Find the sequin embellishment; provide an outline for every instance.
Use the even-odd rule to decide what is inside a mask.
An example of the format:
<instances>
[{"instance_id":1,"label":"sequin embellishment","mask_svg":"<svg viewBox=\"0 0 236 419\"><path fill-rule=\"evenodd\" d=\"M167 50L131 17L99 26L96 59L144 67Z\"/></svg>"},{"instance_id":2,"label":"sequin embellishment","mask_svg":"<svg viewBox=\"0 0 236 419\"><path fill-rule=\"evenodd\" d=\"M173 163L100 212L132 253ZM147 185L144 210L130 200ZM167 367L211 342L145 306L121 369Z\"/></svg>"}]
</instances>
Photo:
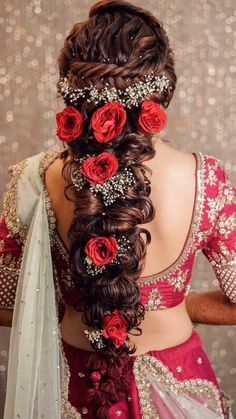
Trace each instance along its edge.
<instances>
[{"instance_id":1,"label":"sequin embellishment","mask_svg":"<svg viewBox=\"0 0 236 419\"><path fill-rule=\"evenodd\" d=\"M138 390L142 415L142 419L159 419L160 417L158 412L152 400L150 379L147 378L147 373L150 378L161 384L172 394L178 396L184 396L184 395L196 397L200 396L202 398L206 399L206 402L211 404L219 418L223 419L224 417L222 413L220 397L220 393L213 383L204 379L191 379L182 381L178 381L170 370L161 361L150 355L138 355L135 360L133 369L135 380Z\"/></svg>"}]
</instances>

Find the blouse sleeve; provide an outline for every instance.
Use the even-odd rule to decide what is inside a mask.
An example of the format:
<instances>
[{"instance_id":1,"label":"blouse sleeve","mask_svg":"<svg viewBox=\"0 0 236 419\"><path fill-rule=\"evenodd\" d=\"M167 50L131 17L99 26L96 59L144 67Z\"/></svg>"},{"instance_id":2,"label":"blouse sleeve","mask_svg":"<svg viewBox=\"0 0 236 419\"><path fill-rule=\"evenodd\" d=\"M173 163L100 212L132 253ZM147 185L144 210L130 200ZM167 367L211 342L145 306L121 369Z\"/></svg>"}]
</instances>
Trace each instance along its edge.
<instances>
[{"instance_id":1,"label":"blouse sleeve","mask_svg":"<svg viewBox=\"0 0 236 419\"><path fill-rule=\"evenodd\" d=\"M21 258L22 254L23 246L20 240L15 237L12 237L10 232L6 224L4 217L0 218L0 308L14 309L14 305L16 290L20 267Z\"/></svg>"},{"instance_id":2,"label":"blouse sleeve","mask_svg":"<svg viewBox=\"0 0 236 419\"><path fill-rule=\"evenodd\" d=\"M18 200L17 193L17 189L18 179L22 172L25 166L25 162L23 161L16 165L8 167L8 171L10 175L10 183L3 197L3 210L0 219L0 308L9 309L14 309L15 297L20 268L26 232L26 227L22 225L21 221L17 214L17 204Z\"/></svg>"},{"instance_id":3,"label":"blouse sleeve","mask_svg":"<svg viewBox=\"0 0 236 419\"><path fill-rule=\"evenodd\" d=\"M221 169L221 179L219 183L218 206L218 211L215 225L213 231L208 240L205 246L202 250L203 253L211 263L217 279L218 279L220 287L225 295L228 297L231 302L236 303L236 187L233 186L222 164Z\"/></svg>"}]
</instances>

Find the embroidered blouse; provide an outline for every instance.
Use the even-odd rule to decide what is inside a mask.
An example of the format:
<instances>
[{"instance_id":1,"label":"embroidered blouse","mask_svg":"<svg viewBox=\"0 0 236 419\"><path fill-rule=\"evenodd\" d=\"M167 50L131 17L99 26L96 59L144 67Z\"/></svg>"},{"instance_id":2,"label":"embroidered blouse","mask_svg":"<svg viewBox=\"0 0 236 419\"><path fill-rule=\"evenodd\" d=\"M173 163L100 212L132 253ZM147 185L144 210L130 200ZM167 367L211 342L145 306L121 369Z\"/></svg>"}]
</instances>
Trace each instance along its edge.
<instances>
[{"instance_id":1,"label":"embroidered blouse","mask_svg":"<svg viewBox=\"0 0 236 419\"><path fill-rule=\"evenodd\" d=\"M176 261L163 271L150 276L139 278L140 300L148 311L170 308L180 303L188 292L196 255L201 250L211 264L223 293L228 297L231 302L236 302L236 190L223 167L222 161L214 157L197 151L193 153L197 161L195 197L191 223L182 251ZM72 306L80 297L82 306L83 302L73 283L70 271L68 252L56 229L56 217L52 207L51 200L44 183L44 174L48 167L60 155L57 153L42 152L34 156L28 158L9 168L11 180L4 197L2 216L0 220L0 307L13 309L20 266L26 240L28 227L19 217L17 208L20 198L19 178L21 181L21 188L26 184L30 189L32 197L32 203L22 204L24 214L32 214L37 198L39 181L43 184L50 231L51 249L57 301L60 312L62 314L66 303Z\"/></svg>"}]
</instances>

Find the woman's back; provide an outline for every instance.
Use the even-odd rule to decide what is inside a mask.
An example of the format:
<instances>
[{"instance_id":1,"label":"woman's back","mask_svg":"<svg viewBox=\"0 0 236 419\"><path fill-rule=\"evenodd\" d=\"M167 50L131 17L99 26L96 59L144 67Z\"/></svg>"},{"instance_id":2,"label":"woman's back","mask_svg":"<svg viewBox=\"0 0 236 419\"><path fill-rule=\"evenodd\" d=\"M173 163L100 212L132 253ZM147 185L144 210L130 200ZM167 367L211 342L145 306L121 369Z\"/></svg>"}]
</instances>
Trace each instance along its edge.
<instances>
[{"instance_id":1,"label":"woman's back","mask_svg":"<svg viewBox=\"0 0 236 419\"><path fill-rule=\"evenodd\" d=\"M150 232L152 237L151 243L147 248L146 262L141 278L167 270L181 255L190 227L194 208L196 187L196 157L192 154L181 152L158 139L155 146L156 156L151 160L147 162L147 166L152 170L151 181L151 198L156 209L156 215L153 221L145 226ZM142 336L130 339L137 344L137 353L142 353L151 349L161 349L179 344L187 339L191 335L192 327L184 302L172 308L165 310L147 312L142 325ZM68 249L70 244L67 234L73 215L74 203L66 199L64 195L65 183L61 176L61 172L64 162L58 159L48 167L45 177L46 187L51 197L52 204L57 220L57 230L64 244ZM91 346L84 335L84 325L81 321L81 314L68 305L61 328L63 338L69 343L85 349L92 350Z\"/></svg>"},{"instance_id":2,"label":"woman's back","mask_svg":"<svg viewBox=\"0 0 236 419\"><path fill-rule=\"evenodd\" d=\"M185 242L191 222L193 210L196 187L196 159L193 154L182 152L168 145L158 138L156 145L156 156L145 164L152 169L151 184L151 198L156 209L156 215L154 221L144 226L151 232L152 240L147 249L146 261L145 268L142 273L142 277L155 274L168 268L179 257ZM62 178L61 171L65 161L57 159L54 163L49 166L45 176L45 181L46 187L51 197L53 207L55 211L57 220L57 230L66 246L69 248L69 240L67 235L67 231L71 224L74 207L74 203L65 198L64 193L65 182Z\"/></svg>"}]
</instances>

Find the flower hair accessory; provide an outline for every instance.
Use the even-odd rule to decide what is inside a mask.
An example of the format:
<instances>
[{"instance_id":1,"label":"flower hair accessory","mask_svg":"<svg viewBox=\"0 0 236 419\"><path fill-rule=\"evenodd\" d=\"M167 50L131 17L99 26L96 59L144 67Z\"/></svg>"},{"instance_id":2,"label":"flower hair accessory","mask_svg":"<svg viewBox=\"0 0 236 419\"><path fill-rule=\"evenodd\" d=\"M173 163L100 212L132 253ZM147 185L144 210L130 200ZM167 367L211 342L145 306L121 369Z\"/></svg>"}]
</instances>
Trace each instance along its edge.
<instances>
[{"instance_id":1,"label":"flower hair accessory","mask_svg":"<svg viewBox=\"0 0 236 419\"><path fill-rule=\"evenodd\" d=\"M85 329L84 332L88 339L96 349L102 349L106 347L105 341L104 340L102 336L102 331L98 329L96 330L89 330Z\"/></svg>"},{"instance_id":2,"label":"flower hair accessory","mask_svg":"<svg viewBox=\"0 0 236 419\"><path fill-rule=\"evenodd\" d=\"M114 102L112 103L108 103L101 107L96 110L92 116L91 123L93 130L94 136L98 142L102 143L106 143L112 139L117 137L121 134L127 118L126 112L122 105L118 102Z\"/></svg>"},{"instance_id":3,"label":"flower hair accessory","mask_svg":"<svg viewBox=\"0 0 236 419\"><path fill-rule=\"evenodd\" d=\"M106 84L103 89L99 90L94 86L87 86L83 88L74 88L70 85L68 76L60 79L58 85L58 89L64 98L72 104L76 104L82 96L87 102L91 102L96 105L102 102L120 102L125 107L129 108L136 107L151 93L161 93L165 90L172 89L170 85L170 81L164 73L160 75L156 75L152 72L145 76L143 81L137 82L123 90L117 89Z\"/></svg>"},{"instance_id":4,"label":"flower hair accessory","mask_svg":"<svg viewBox=\"0 0 236 419\"><path fill-rule=\"evenodd\" d=\"M132 170L128 167L118 171L119 165L117 158L111 153L107 152L103 152L96 156L92 156L88 155L81 158L75 158L74 160L80 164L80 167L72 173L72 183L79 192L87 182L90 184L89 189L95 195L101 194L105 206L110 206L118 197L123 197L128 187L132 187L136 184L136 179Z\"/></svg>"},{"instance_id":5,"label":"flower hair accessory","mask_svg":"<svg viewBox=\"0 0 236 419\"><path fill-rule=\"evenodd\" d=\"M98 236L89 240L86 245L84 251L86 254L85 262L87 266L87 272L93 276L98 274L104 271L107 265L113 263L120 263L120 260L131 248L129 244L129 240L124 236L117 239L113 236L107 237L102 236Z\"/></svg>"},{"instance_id":6,"label":"flower hair accessory","mask_svg":"<svg viewBox=\"0 0 236 419\"><path fill-rule=\"evenodd\" d=\"M81 165L80 170L81 173L86 179L90 184L103 184L109 179L116 174L118 169L119 165L117 158L112 154L108 152L104 152L96 156L86 158Z\"/></svg>"},{"instance_id":7,"label":"flower hair accessory","mask_svg":"<svg viewBox=\"0 0 236 419\"><path fill-rule=\"evenodd\" d=\"M167 120L167 116L165 111L161 108L159 104L153 101L149 100L142 102L141 110L138 119L138 124L139 130L143 133L157 133L163 129L166 124Z\"/></svg>"},{"instance_id":8,"label":"flower hair accessory","mask_svg":"<svg viewBox=\"0 0 236 419\"><path fill-rule=\"evenodd\" d=\"M115 347L118 348L126 342L127 336L127 328L128 324L124 317L120 314L119 310L116 309L112 312L104 315L102 319L102 330L97 329L92 331L86 330L84 332L90 341L96 349L102 349L106 347L105 339L110 339Z\"/></svg>"},{"instance_id":9,"label":"flower hair accessory","mask_svg":"<svg viewBox=\"0 0 236 419\"><path fill-rule=\"evenodd\" d=\"M64 108L64 110L60 112L58 112L56 116L57 126L57 135L58 137L61 141L70 142L74 140L80 136L83 130L83 122L84 118L82 113L70 105L69 107Z\"/></svg>"},{"instance_id":10,"label":"flower hair accessory","mask_svg":"<svg viewBox=\"0 0 236 419\"><path fill-rule=\"evenodd\" d=\"M104 315L102 321L102 336L106 338L111 340L116 348L119 348L125 341L127 337L127 333L126 329L128 325L128 323L117 309L115 309L112 313Z\"/></svg>"}]
</instances>

